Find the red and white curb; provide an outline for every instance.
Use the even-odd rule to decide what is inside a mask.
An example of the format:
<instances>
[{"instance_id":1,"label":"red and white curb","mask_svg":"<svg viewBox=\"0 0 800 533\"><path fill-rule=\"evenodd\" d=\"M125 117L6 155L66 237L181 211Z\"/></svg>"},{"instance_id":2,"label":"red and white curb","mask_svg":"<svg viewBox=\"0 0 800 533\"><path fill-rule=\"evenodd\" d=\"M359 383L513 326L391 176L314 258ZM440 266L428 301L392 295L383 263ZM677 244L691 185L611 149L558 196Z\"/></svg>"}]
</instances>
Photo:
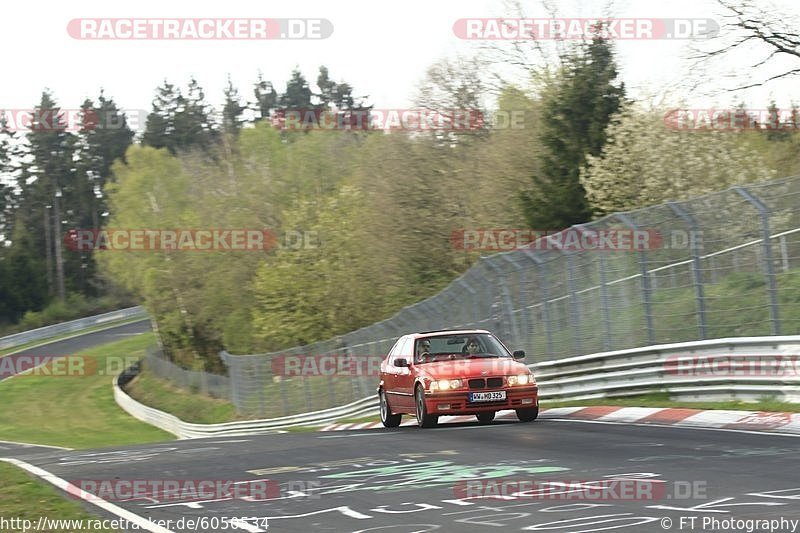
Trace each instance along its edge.
<instances>
[{"instance_id":1,"label":"red and white curb","mask_svg":"<svg viewBox=\"0 0 800 533\"><path fill-rule=\"evenodd\" d=\"M546 409L541 412L539 418L546 419L568 419L617 423L666 425L680 427L710 428L777 432L781 433L800 434L800 413L771 412L729 410L702 410L683 408L659 408L595 406L591 407L570 407ZM344 423L331 424L319 429L323 431L364 430L382 428L382 424L378 422ZM470 414L462 416L443 416L439 418L440 423L476 422L476 418ZM498 411L495 420L517 420L515 411ZM416 421L411 417L407 417L400 426L409 426L416 425Z\"/></svg>"}]
</instances>

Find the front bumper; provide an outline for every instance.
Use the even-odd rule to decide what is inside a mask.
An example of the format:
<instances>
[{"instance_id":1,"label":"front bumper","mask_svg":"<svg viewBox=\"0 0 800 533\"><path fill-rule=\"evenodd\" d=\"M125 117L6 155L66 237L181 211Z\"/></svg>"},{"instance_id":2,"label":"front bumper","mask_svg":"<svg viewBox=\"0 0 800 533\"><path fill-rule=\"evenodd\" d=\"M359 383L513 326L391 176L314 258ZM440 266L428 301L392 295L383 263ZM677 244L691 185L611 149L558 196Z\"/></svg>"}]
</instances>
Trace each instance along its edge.
<instances>
[{"instance_id":1,"label":"front bumper","mask_svg":"<svg viewBox=\"0 0 800 533\"><path fill-rule=\"evenodd\" d=\"M530 386L510 387L495 389L482 389L478 391L471 391L465 390L441 392L435 391L425 391L426 410L429 414L444 415L463 415L494 411L513 409L521 409L538 407L538 386ZM469 402L469 392L494 392L496 391L506 391L506 399L497 401Z\"/></svg>"}]
</instances>

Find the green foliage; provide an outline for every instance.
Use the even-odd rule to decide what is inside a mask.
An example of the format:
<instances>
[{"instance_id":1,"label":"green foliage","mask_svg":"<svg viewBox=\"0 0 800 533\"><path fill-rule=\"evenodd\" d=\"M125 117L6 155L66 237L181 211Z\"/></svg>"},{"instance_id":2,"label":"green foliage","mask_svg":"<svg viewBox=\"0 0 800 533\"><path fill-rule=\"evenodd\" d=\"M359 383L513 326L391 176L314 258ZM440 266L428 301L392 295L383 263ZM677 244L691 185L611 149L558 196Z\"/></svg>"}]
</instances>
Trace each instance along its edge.
<instances>
[{"instance_id":1,"label":"green foliage","mask_svg":"<svg viewBox=\"0 0 800 533\"><path fill-rule=\"evenodd\" d=\"M624 101L624 85L616 82L617 70L610 41L596 37L589 43L584 43L564 58L563 66L544 91L541 115L541 141L546 150L540 155L542 169L533 178L533 188L525 192L521 196L527 223L532 229L558 229L588 221L592 213L579 177L588 156L600 154L606 140L606 128Z\"/></svg>"},{"instance_id":2,"label":"green foliage","mask_svg":"<svg viewBox=\"0 0 800 533\"><path fill-rule=\"evenodd\" d=\"M157 148L166 148L173 154L194 149L209 149L217 137L217 132L212 128L211 111L205 100L205 95L197 80L191 78L188 84L185 97L181 89L165 80L163 85L159 87L152 103L152 112L148 115L146 128L142 138L143 144Z\"/></svg>"},{"instance_id":3,"label":"green foliage","mask_svg":"<svg viewBox=\"0 0 800 533\"><path fill-rule=\"evenodd\" d=\"M776 177L761 153L737 132L704 132L678 131L665 127L666 110L657 108L645 109L632 105L626 105L608 128L609 141L599 156L590 155L581 179L596 215L639 208L672 200L681 200L711 192L723 190L733 185L764 180Z\"/></svg>"}]
</instances>

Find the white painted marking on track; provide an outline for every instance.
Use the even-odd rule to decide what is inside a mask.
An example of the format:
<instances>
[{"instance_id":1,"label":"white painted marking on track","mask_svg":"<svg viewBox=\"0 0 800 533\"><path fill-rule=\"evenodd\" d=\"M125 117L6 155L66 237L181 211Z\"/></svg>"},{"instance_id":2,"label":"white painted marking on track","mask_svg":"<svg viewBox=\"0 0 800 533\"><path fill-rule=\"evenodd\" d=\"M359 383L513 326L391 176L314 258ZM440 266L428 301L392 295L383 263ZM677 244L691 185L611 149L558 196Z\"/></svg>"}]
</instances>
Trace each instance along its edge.
<instances>
[{"instance_id":1,"label":"white painted marking on track","mask_svg":"<svg viewBox=\"0 0 800 533\"><path fill-rule=\"evenodd\" d=\"M29 443L14 441L0 440L0 443L9 444L14 444L23 446L28 447L40 447L51 448L70 451L74 449L64 447L49 445Z\"/></svg>"},{"instance_id":2,"label":"white painted marking on track","mask_svg":"<svg viewBox=\"0 0 800 533\"><path fill-rule=\"evenodd\" d=\"M149 520L94 495L90 495L74 485L63 479L41 468L20 460L9 458L0 458L0 461L4 461L23 469L50 483L60 489L78 497L100 508L132 523L137 525L138 528L153 533L174 533L173 531L158 525Z\"/></svg>"},{"instance_id":3,"label":"white painted marking on track","mask_svg":"<svg viewBox=\"0 0 800 533\"><path fill-rule=\"evenodd\" d=\"M593 420L563 419L557 418L547 419L547 421L564 422L587 423L616 425L646 427L666 428L684 430L698 430L713 431L730 432L757 435L765 435L789 437L800 437L800 434L748 430L725 428L702 427L696 426L684 426L675 424L671 425L647 423L639 423L617 422Z\"/></svg>"}]
</instances>

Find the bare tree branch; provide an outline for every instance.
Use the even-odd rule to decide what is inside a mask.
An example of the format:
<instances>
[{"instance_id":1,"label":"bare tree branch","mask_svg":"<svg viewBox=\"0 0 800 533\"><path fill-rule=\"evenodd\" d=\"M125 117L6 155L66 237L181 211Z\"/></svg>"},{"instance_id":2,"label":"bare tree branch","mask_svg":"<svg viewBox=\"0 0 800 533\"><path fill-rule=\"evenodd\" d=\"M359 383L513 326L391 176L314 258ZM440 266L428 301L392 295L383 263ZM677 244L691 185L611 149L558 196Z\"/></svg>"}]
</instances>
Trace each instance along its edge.
<instances>
[{"instance_id":1,"label":"bare tree branch","mask_svg":"<svg viewBox=\"0 0 800 533\"><path fill-rule=\"evenodd\" d=\"M772 81L793 76L800 73L800 68L791 68L775 74L774 68L781 68L778 62L786 56L796 59L800 64L800 35L794 30L795 22L780 14L775 9L757 8L751 0L717 0L719 5L726 11L724 27L729 31L727 37L722 33L710 40L718 45L712 49L693 47L694 55L689 59L702 63L718 59L737 53L758 53L763 56L751 66L751 71L747 73L748 81L726 89L729 93L763 85ZM773 72L763 72L771 68Z\"/></svg>"}]
</instances>

